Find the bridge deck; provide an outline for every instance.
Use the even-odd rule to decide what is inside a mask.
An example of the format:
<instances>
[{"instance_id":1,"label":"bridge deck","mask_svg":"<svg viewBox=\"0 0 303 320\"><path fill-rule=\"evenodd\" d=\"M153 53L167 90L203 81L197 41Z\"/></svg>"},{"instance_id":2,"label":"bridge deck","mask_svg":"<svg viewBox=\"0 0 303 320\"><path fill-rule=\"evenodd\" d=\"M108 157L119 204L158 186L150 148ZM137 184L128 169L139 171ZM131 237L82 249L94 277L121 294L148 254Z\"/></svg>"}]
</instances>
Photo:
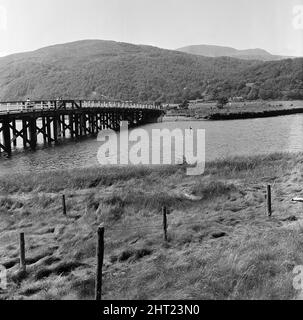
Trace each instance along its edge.
<instances>
[{"instance_id":1,"label":"bridge deck","mask_svg":"<svg viewBox=\"0 0 303 320\"><path fill-rule=\"evenodd\" d=\"M101 130L106 129L119 130L121 121L128 121L130 126L137 126L148 123L157 121L162 116L164 112L161 107L148 104L138 104L123 102L109 102L89 100L45 100L41 101L28 101L6 102L0 102L0 150L10 155L12 151L11 145L17 147L17 139L22 139L24 148L28 146L35 150L37 143L37 135L42 135L45 144L57 143L59 138L68 136L72 138L79 138L90 135L95 135Z\"/></svg>"},{"instance_id":2,"label":"bridge deck","mask_svg":"<svg viewBox=\"0 0 303 320\"><path fill-rule=\"evenodd\" d=\"M108 102L96 100L44 100L40 101L26 101L4 102L0 102L0 115L21 113L42 112L46 111L67 110L73 110L85 108L102 108L125 109L152 110L161 110L161 106L156 106L149 104L142 104L126 102Z\"/></svg>"}]
</instances>

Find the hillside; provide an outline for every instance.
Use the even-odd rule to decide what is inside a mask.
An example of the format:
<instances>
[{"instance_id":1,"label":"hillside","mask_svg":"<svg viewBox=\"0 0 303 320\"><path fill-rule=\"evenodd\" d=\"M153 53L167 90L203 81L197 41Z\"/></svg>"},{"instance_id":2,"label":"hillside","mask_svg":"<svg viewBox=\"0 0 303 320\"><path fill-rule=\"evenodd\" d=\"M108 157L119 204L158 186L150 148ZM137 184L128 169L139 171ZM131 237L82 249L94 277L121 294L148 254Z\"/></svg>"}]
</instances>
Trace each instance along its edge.
<instances>
[{"instance_id":1,"label":"hillside","mask_svg":"<svg viewBox=\"0 0 303 320\"><path fill-rule=\"evenodd\" d=\"M254 60L269 61L280 60L284 58L284 57L276 55L271 54L265 50L257 48L253 49L240 50L230 47L210 45L191 45L193 46L188 46L177 49L179 51L192 54L204 56L209 57L220 57L224 56L233 57L241 59Z\"/></svg>"},{"instance_id":2,"label":"hillside","mask_svg":"<svg viewBox=\"0 0 303 320\"><path fill-rule=\"evenodd\" d=\"M273 62L264 62L253 60L242 60L229 57L222 57L216 58L199 56L148 46L97 40L88 40L52 46L31 52L12 55L0 59L0 100L4 101L30 98L35 99L44 99L61 97L66 98L83 98L98 99L103 95L124 100L176 102L186 99L192 99L204 96L210 100L220 95L237 96L241 95L250 99L254 99L260 97L268 99L277 98L303 98L303 59L285 60ZM254 85L247 86L247 82Z\"/></svg>"}]
</instances>

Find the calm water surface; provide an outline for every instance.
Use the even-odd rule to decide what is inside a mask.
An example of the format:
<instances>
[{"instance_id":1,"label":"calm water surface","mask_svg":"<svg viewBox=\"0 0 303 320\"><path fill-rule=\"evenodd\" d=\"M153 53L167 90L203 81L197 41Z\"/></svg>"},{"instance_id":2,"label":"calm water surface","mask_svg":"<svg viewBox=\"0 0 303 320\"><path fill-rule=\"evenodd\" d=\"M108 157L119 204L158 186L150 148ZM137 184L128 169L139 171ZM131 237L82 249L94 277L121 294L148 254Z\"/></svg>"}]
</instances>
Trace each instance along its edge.
<instances>
[{"instance_id":1,"label":"calm water surface","mask_svg":"<svg viewBox=\"0 0 303 320\"><path fill-rule=\"evenodd\" d=\"M144 126L143 128L150 132L154 128L167 128L171 130L175 128L187 129L191 127L195 129L201 128L206 130L206 160L238 155L248 155L265 154L275 152L294 152L303 151L303 114L294 115L268 118L258 119L237 120L223 121L188 121L166 122ZM15 172L27 172L85 167L98 165L97 156L98 149L101 144L96 138L92 138L76 142L72 141L65 141L62 145L46 148L41 147L35 152L23 150L19 142L10 160L0 156L0 175ZM41 136L39 140L41 143Z\"/></svg>"}]
</instances>

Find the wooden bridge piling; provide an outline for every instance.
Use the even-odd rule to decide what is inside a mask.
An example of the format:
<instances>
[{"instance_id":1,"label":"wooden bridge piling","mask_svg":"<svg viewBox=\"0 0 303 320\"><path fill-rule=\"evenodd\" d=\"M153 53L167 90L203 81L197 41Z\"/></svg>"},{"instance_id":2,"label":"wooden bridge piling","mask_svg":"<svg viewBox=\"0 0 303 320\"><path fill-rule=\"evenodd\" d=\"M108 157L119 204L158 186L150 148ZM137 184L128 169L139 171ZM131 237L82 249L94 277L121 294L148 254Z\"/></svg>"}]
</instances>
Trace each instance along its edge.
<instances>
[{"instance_id":1,"label":"wooden bridge piling","mask_svg":"<svg viewBox=\"0 0 303 320\"><path fill-rule=\"evenodd\" d=\"M70 137L73 138L74 138L74 117L71 113L71 115L69 115L69 129Z\"/></svg>"},{"instance_id":2,"label":"wooden bridge piling","mask_svg":"<svg viewBox=\"0 0 303 320\"><path fill-rule=\"evenodd\" d=\"M74 118L75 122L75 135L77 139L79 136L79 118L78 114L75 114L74 116L75 120Z\"/></svg>"},{"instance_id":3,"label":"wooden bridge piling","mask_svg":"<svg viewBox=\"0 0 303 320\"><path fill-rule=\"evenodd\" d=\"M52 141L51 129L51 125L52 119L51 121L50 117L46 117L46 127L47 137L48 145L51 145Z\"/></svg>"},{"instance_id":4,"label":"wooden bridge piling","mask_svg":"<svg viewBox=\"0 0 303 320\"><path fill-rule=\"evenodd\" d=\"M29 122L29 132L30 146L32 150L34 150L36 149L37 141L37 125L36 120L35 118L31 118Z\"/></svg>"},{"instance_id":5,"label":"wooden bridge piling","mask_svg":"<svg viewBox=\"0 0 303 320\"><path fill-rule=\"evenodd\" d=\"M17 142L16 127L16 121L14 118L12 121L13 138L13 146L15 147L17 146Z\"/></svg>"},{"instance_id":6,"label":"wooden bridge piling","mask_svg":"<svg viewBox=\"0 0 303 320\"><path fill-rule=\"evenodd\" d=\"M48 143L47 142L47 133L46 124L46 120L44 116L42 118L42 132L44 144Z\"/></svg>"},{"instance_id":7,"label":"wooden bridge piling","mask_svg":"<svg viewBox=\"0 0 303 320\"><path fill-rule=\"evenodd\" d=\"M54 115L53 120L53 138L56 145L58 142L58 116L56 115Z\"/></svg>"},{"instance_id":8,"label":"wooden bridge piling","mask_svg":"<svg viewBox=\"0 0 303 320\"><path fill-rule=\"evenodd\" d=\"M4 121L2 127L3 133L4 151L10 156L12 151L11 146L11 139L10 130L9 121Z\"/></svg>"},{"instance_id":9,"label":"wooden bridge piling","mask_svg":"<svg viewBox=\"0 0 303 320\"><path fill-rule=\"evenodd\" d=\"M22 134L23 143L23 147L26 148L27 146L27 123L26 119L22 119L22 130L23 136Z\"/></svg>"}]
</instances>

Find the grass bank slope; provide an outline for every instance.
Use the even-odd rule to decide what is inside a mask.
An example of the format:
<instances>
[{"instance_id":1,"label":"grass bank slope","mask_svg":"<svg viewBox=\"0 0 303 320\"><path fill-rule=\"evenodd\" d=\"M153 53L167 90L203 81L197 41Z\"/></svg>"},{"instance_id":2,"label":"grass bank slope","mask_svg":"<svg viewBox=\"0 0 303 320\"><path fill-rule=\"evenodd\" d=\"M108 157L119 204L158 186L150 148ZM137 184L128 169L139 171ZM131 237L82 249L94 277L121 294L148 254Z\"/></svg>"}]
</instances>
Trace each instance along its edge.
<instances>
[{"instance_id":1,"label":"grass bank slope","mask_svg":"<svg viewBox=\"0 0 303 320\"><path fill-rule=\"evenodd\" d=\"M105 223L105 256L103 277L104 281L104 299L296 299L298 293L292 288L293 266L303 264L302 207L289 200L303 193L303 154L275 154L268 156L224 159L208 163L204 176L186 177L184 167L157 167L97 168L3 177L0 181L0 263L8 269L8 289L0 292L1 299L93 299L94 293L96 229L100 223ZM18 234L24 230L26 242L27 274L19 274L18 247ZM273 216L269 218L265 213L265 192L267 183L272 185ZM163 240L161 208L164 204L169 208L168 223L168 243ZM61 192L66 193L68 214L65 218L61 213Z\"/></svg>"}]
</instances>

